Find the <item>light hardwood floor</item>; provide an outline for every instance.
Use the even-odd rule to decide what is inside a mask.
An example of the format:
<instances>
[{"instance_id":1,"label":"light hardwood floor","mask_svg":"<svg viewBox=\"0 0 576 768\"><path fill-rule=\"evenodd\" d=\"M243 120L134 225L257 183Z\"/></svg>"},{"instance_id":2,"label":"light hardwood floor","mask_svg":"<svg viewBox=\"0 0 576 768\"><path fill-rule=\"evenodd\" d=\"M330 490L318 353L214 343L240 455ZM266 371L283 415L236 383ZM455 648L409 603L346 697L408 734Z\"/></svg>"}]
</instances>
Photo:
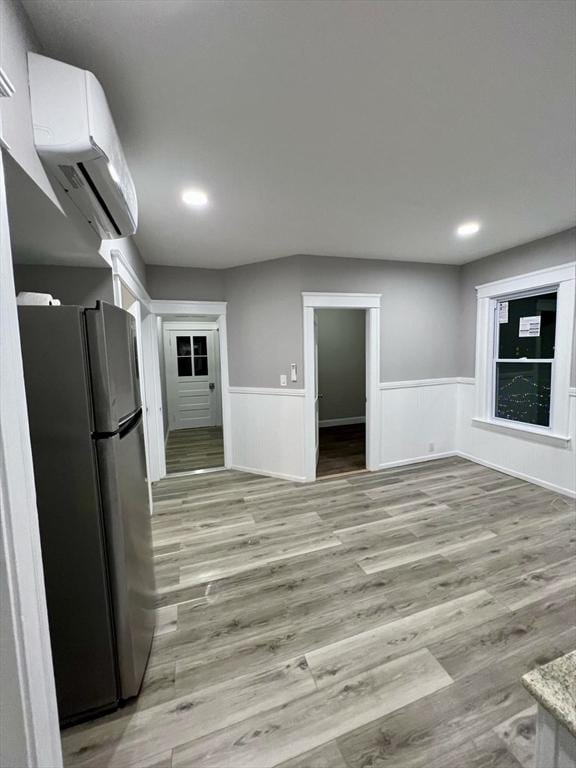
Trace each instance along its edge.
<instances>
[{"instance_id":1,"label":"light hardwood floor","mask_svg":"<svg viewBox=\"0 0 576 768\"><path fill-rule=\"evenodd\" d=\"M576 646L575 585L576 530L574 501L463 460L450 459L376 473L352 475L304 485L234 472L166 479L155 486L154 538L158 597L158 628L141 697L115 714L63 732L66 766L161 768L504 768L530 768L533 754L534 703L519 681L523 672Z\"/></svg>"},{"instance_id":2,"label":"light hardwood floor","mask_svg":"<svg viewBox=\"0 0 576 768\"><path fill-rule=\"evenodd\" d=\"M166 468L168 474L224 466L223 427L206 427L202 428L175 430L169 432L166 448Z\"/></svg>"}]
</instances>

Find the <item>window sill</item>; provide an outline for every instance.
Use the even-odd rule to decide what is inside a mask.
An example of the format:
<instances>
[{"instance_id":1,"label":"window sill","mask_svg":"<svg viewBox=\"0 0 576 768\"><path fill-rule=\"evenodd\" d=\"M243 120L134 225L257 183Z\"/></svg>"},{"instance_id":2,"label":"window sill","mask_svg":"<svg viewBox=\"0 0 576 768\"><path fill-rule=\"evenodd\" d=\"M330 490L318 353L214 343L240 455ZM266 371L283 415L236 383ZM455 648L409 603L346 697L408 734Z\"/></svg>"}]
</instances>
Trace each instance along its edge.
<instances>
[{"instance_id":1,"label":"window sill","mask_svg":"<svg viewBox=\"0 0 576 768\"><path fill-rule=\"evenodd\" d=\"M532 441L555 445L560 447L567 448L571 440L571 436L541 430L527 425L523 425L512 423L508 424L498 421L476 417L472 419L473 425L495 431L503 434L516 433L518 437L523 437Z\"/></svg>"}]
</instances>

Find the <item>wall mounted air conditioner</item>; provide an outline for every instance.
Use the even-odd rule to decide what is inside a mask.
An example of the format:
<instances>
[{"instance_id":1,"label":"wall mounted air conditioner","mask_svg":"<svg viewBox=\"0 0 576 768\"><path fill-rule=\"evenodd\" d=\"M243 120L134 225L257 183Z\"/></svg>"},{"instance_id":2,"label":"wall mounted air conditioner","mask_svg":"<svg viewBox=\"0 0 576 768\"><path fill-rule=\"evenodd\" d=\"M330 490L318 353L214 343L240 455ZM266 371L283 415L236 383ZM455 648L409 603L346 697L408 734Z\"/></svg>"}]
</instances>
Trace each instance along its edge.
<instances>
[{"instance_id":1,"label":"wall mounted air conditioner","mask_svg":"<svg viewBox=\"0 0 576 768\"><path fill-rule=\"evenodd\" d=\"M38 54L28 53L31 102L35 145L38 153L48 170L63 188L69 198L102 239L113 239L133 234L137 227L137 199L135 189L102 87L92 73Z\"/></svg>"}]
</instances>

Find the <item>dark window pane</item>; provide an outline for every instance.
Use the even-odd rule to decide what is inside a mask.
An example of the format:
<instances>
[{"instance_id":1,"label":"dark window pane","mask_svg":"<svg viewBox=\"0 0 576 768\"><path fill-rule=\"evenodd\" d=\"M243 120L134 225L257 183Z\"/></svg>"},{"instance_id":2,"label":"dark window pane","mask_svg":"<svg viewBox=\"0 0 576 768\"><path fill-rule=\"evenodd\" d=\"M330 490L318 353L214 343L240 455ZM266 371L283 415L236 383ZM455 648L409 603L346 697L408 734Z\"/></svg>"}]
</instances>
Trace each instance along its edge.
<instances>
[{"instance_id":1,"label":"dark window pane","mask_svg":"<svg viewBox=\"0 0 576 768\"><path fill-rule=\"evenodd\" d=\"M499 322L499 344L498 357L506 359L529 358L553 358L555 341L557 293L546 294L507 301L507 322ZM535 322L532 331L521 330L521 319L540 317L540 329ZM520 335L528 333L537 333L537 335ZM506 313L504 306L504 318Z\"/></svg>"},{"instance_id":2,"label":"dark window pane","mask_svg":"<svg viewBox=\"0 0 576 768\"><path fill-rule=\"evenodd\" d=\"M191 356L191 349L190 336L177 336L176 340L177 344L177 356Z\"/></svg>"},{"instance_id":3,"label":"dark window pane","mask_svg":"<svg viewBox=\"0 0 576 768\"><path fill-rule=\"evenodd\" d=\"M207 357L194 357L194 368L196 376L201 376L208 375L208 361Z\"/></svg>"},{"instance_id":4,"label":"dark window pane","mask_svg":"<svg viewBox=\"0 0 576 768\"><path fill-rule=\"evenodd\" d=\"M192 357L177 357L178 372L178 376L182 377L187 376L192 376Z\"/></svg>"},{"instance_id":5,"label":"dark window pane","mask_svg":"<svg viewBox=\"0 0 576 768\"><path fill-rule=\"evenodd\" d=\"M207 338L204 336L194 336L193 338L194 356L207 356Z\"/></svg>"},{"instance_id":6,"label":"dark window pane","mask_svg":"<svg viewBox=\"0 0 576 768\"><path fill-rule=\"evenodd\" d=\"M550 413L551 373L552 363L527 363L497 363L496 378L496 399L495 416L499 418L508 419L525 423L549 427Z\"/></svg>"}]
</instances>

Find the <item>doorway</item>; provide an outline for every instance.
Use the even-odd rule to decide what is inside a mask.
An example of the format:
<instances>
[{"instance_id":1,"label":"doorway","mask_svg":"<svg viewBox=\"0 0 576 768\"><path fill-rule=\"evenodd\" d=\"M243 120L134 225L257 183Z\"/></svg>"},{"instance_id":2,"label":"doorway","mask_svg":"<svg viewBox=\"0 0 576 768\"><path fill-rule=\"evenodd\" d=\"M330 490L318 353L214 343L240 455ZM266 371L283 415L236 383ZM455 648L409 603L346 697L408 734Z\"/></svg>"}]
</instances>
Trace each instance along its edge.
<instances>
[{"instance_id":1,"label":"doorway","mask_svg":"<svg viewBox=\"0 0 576 768\"><path fill-rule=\"evenodd\" d=\"M365 432L366 390L366 330L365 309L317 309L315 317L317 348L318 415L318 449L317 478L363 470L366 468Z\"/></svg>"},{"instance_id":2,"label":"doorway","mask_svg":"<svg viewBox=\"0 0 576 768\"><path fill-rule=\"evenodd\" d=\"M365 352L365 438L365 466L367 470L374 471L378 469L380 464L380 393L379 389L380 367L380 294L346 293L329 293L303 292L304 372L305 387L304 424L304 475L308 482L317 479L317 466L320 455L320 412L321 392L318 387L318 310L330 309L353 310L362 310L365 326L364 344Z\"/></svg>"},{"instance_id":3,"label":"doorway","mask_svg":"<svg viewBox=\"0 0 576 768\"><path fill-rule=\"evenodd\" d=\"M222 422L222 392L219 329L215 319L191 317L163 322L162 340L164 364L164 383L163 392L165 400L166 473L170 474L203 471L224 467L224 446Z\"/></svg>"}]
</instances>

